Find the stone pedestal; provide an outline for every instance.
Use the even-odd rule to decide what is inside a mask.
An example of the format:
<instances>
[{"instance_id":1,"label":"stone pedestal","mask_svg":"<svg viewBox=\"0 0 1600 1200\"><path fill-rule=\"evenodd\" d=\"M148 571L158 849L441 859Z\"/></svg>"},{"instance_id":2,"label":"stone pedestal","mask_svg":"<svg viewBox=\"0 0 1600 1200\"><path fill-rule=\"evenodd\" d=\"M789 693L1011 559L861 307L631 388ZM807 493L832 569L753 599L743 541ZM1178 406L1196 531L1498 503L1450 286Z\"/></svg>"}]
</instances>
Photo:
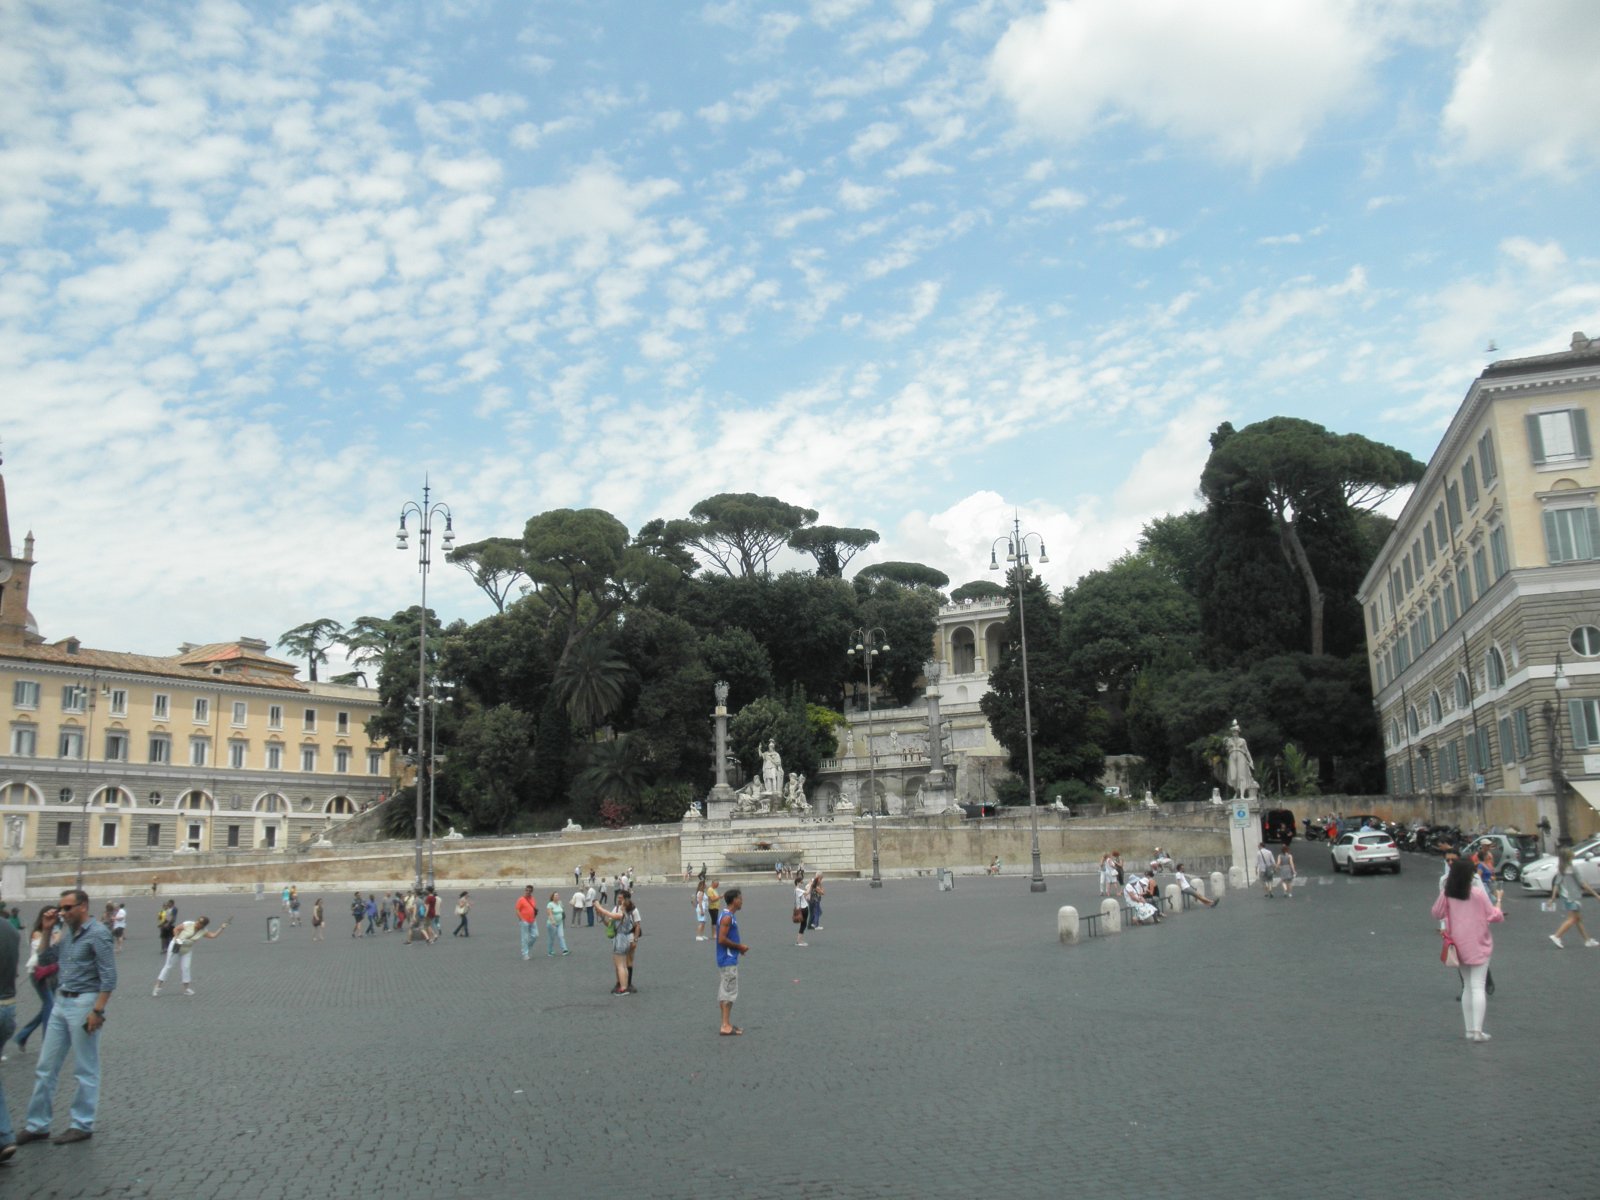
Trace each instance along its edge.
<instances>
[{"instance_id":1,"label":"stone pedestal","mask_svg":"<svg viewBox=\"0 0 1600 1200\"><path fill-rule=\"evenodd\" d=\"M1058 941L1064 945L1073 945L1078 944L1080 937L1080 919L1076 908L1072 906L1063 906L1058 911L1057 917L1058 927Z\"/></svg>"},{"instance_id":2,"label":"stone pedestal","mask_svg":"<svg viewBox=\"0 0 1600 1200\"><path fill-rule=\"evenodd\" d=\"M1222 872L1212 872L1209 877L1208 897L1214 901L1219 899L1226 894L1227 887Z\"/></svg>"},{"instance_id":3,"label":"stone pedestal","mask_svg":"<svg viewBox=\"0 0 1600 1200\"><path fill-rule=\"evenodd\" d=\"M723 785L710 790L706 803L706 817L710 820L731 820L736 804L735 794L730 787Z\"/></svg>"},{"instance_id":4,"label":"stone pedestal","mask_svg":"<svg viewBox=\"0 0 1600 1200\"><path fill-rule=\"evenodd\" d=\"M1183 912L1183 900L1180 888L1175 883L1166 885L1164 889L1164 895L1169 907L1168 911L1173 914L1179 914Z\"/></svg>"},{"instance_id":5,"label":"stone pedestal","mask_svg":"<svg viewBox=\"0 0 1600 1200\"><path fill-rule=\"evenodd\" d=\"M20 860L6 860L0 867L0 895L8 904L15 905L24 900L27 884L27 864Z\"/></svg>"},{"instance_id":6,"label":"stone pedestal","mask_svg":"<svg viewBox=\"0 0 1600 1200\"><path fill-rule=\"evenodd\" d=\"M1101 929L1104 934L1115 934L1121 932L1121 910L1120 903L1116 898L1108 897L1101 901L1100 910L1102 918L1101 923Z\"/></svg>"},{"instance_id":7,"label":"stone pedestal","mask_svg":"<svg viewBox=\"0 0 1600 1200\"><path fill-rule=\"evenodd\" d=\"M1238 889L1244 889L1248 884L1246 869L1240 866L1233 866L1229 868L1227 880L1228 886Z\"/></svg>"}]
</instances>

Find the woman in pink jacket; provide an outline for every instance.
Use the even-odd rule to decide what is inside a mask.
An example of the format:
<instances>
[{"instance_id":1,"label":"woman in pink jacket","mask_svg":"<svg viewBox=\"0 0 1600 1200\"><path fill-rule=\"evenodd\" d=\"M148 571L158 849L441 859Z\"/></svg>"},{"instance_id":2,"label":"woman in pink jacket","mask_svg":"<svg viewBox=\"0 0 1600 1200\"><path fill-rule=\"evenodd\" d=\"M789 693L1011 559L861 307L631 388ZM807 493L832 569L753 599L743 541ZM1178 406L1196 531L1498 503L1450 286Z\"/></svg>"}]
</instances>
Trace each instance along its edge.
<instances>
[{"instance_id":1,"label":"woman in pink jacket","mask_svg":"<svg viewBox=\"0 0 1600 1200\"><path fill-rule=\"evenodd\" d=\"M1490 1036L1482 1030L1486 1005L1485 983L1493 948L1493 939L1488 926L1504 920L1504 913L1474 881L1475 866L1463 858L1451 865L1442 891L1432 909L1433 918L1445 921L1447 936L1456 944L1463 981L1461 1000L1466 1039L1475 1042L1490 1041Z\"/></svg>"}]
</instances>

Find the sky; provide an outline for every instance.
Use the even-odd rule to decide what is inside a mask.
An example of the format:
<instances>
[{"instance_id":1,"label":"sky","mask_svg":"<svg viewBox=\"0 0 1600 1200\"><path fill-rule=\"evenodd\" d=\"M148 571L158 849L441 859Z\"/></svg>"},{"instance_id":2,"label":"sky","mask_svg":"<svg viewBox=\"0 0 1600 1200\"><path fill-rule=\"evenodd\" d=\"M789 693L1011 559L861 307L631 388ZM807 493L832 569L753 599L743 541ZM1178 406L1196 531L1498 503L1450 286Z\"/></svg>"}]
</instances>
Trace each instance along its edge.
<instances>
[{"instance_id":1,"label":"sky","mask_svg":"<svg viewBox=\"0 0 1600 1200\"><path fill-rule=\"evenodd\" d=\"M960 581L979 577L1014 514L1047 542L1057 587L1125 553L1149 518L1194 506L1214 427L1293 414L1428 455L1475 374L1492 358L1564 349L1574 329L1600 334L1600 275L1593 200L1600 149L1600 27L1587 0L809 0L235 3L11 3L0 5L0 433L14 539L38 537L31 606L46 637L145 652L399 610L418 601L417 555L394 550L396 517L428 477L462 541L519 534L529 516L556 507L603 507L634 529L720 491L758 492L817 509L822 523L876 528L883 541L855 561L923 560ZM460 569L436 562L428 600L446 621L492 611Z\"/></svg>"}]
</instances>

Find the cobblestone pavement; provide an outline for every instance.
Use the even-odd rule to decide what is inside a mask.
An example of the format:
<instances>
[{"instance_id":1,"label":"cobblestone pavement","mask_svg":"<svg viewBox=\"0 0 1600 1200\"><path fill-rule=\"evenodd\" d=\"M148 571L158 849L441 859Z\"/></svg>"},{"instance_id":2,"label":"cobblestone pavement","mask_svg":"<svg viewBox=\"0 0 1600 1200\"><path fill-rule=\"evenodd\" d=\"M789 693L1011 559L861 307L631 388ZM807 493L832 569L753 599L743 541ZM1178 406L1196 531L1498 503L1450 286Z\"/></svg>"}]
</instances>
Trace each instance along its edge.
<instances>
[{"instance_id":1,"label":"cobblestone pavement","mask_svg":"<svg viewBox=\"0 0 1600 1200\"><path fill-rule=\"evenodd\" d=\"M503 1197L509 1193L712 1198L1058 1196L1087 1187L1095 1195L1256 1197L1437 1196L1457 1194L1600 1196L1600 1159L1589 1102L1600 1061L1593 1036L1600 951L1550 946L1553 920L1517 891L1498 939L1487 1045L1463 1041L1454 974L1442 967L1426 910L1436 892L1437 860L1409 858L1401 877L1331 878L1323 851L1301 848L1305 882L1292 902L1234 891L1221 906L1068 948L1054 940L1057 905L1095 906L1093 879L1055 878L1036 896L1021 877L963 878L946 894L927 879L830 885L822 930L795 948L786 886L748 889L738 1038L718 1038L711 945L693 942L686 885L645 885L636 997L610 997L609 956L598 927L569 930L570 957L519 959L512 890L475 894L474 937L403 948L395 934L352 941L341 894L324 894L333 923L326 944L311 944L309 927L266 945L262 932L275 900L183 898L183 915L236 918L227 935L196 952L196 998L149 995L158 960L150 902L137 899L106 1040L99 1130L88 1144L22 1146L0 1187L26 1197ZM21 1121L35 1056L11 1049L0 1071L13 1119ZM56 1104L64 1127L70 1075Z\"/></svg>"}]
</instances>

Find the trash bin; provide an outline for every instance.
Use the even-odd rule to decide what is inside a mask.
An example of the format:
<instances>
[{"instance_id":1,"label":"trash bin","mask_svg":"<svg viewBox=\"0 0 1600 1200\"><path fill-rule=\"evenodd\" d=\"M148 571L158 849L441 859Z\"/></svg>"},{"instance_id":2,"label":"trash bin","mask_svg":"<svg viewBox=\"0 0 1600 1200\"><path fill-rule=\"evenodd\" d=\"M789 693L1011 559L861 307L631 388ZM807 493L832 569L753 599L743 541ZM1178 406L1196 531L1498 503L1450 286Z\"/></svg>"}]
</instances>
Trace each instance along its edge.
<instances>
[{"instance_id":1,"label":"trash bin","mask_svg":"<svg viewBox=\"0 0 1600 1200\"><path fill-rule=\"evenodd\" d=\"M937 875L938 890L943 891L953 890L955 883L953 873L949 868L938 868Z\"/></svg>"}]
</instances>

